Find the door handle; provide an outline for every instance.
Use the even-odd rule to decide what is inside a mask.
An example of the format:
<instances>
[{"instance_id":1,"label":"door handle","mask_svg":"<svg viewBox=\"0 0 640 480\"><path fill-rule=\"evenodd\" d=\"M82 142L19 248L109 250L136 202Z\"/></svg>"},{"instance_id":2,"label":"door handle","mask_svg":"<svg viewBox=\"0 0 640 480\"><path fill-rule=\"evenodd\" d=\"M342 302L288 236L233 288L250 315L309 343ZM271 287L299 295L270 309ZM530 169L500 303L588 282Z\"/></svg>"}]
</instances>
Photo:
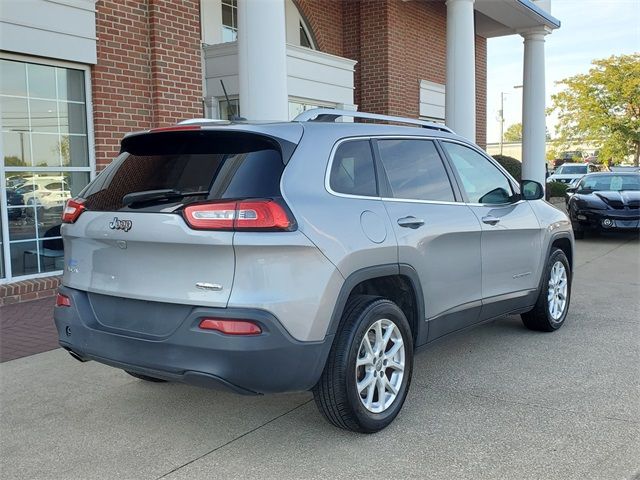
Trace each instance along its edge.
<instances>
[{"instance_id":1,"label":"door handle","mask_svg":"<svg viewBox=\"0 0 640 480\"><path fill-rule=\"evenodd\" d=\"M488 216L482 217L482 222L486 224L493 225L495 225L499 223L500 222L500 218L495 217L491 215L486 215Z\"/></svg>"},{"instance_id":2,"label":"door handle","mask_svg":"<svg viewBox=\"0 0 640 480\"><path fill-rule=\"evenodd\" d=\"M402 227L416 229L424 225L424 220L417 218L413 216L409 216L403 217L397 220L398 225Z\"/></svg>"}]
</instances>

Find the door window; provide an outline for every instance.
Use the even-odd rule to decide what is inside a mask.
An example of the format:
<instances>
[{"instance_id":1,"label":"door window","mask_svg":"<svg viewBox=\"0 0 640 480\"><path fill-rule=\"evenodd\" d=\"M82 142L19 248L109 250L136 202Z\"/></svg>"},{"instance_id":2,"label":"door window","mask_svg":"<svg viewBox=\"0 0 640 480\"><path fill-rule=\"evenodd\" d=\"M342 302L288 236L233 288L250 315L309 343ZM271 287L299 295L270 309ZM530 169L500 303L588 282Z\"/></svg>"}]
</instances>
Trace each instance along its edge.
<instances>
[{"instance_id":1,"label":"door window","mask_svg":"<svg viewBox=\"0 0 640 480\"><path fill-rule=\"evenodd\" d=\"M497 167L481 154L470 148L456 143L442 142L443 147L449 156L461 180L470 203L493 204L502 204L510 202L513 197L513 192L507 177L500 172Z\"/></svg>"},{"instance_id":2,"label":"door window","mask_svg":"<svg viewBox=\"0 0 640 480\"><path fill-rule=\"evenodd\" d=\"M394 198L433 201L455 201L450 181L440 156L433 142L428 140L410 139L384 139L377 142L381 160L388 178L392 192Z\"/></svg>"},{"instance_id":3,"label":"door window","mask_svg":"<svg viewBox=\"0 0 640 480\"><path fill-rule=\"evenodd\" d=\"M362 196L378 196L373 157L369 140L357 140L342 143L338 148L335 153L331 169L330 178L330 187L334 192Z\"/></svg>"}]
</instances>

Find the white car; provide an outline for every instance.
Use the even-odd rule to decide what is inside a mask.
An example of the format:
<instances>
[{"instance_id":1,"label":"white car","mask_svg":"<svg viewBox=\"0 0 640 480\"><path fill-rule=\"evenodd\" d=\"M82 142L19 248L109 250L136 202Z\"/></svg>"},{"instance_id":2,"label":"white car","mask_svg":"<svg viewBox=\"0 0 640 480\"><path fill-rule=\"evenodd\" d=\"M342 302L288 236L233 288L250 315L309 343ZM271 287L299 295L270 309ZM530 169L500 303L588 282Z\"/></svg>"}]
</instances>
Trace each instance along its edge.
<instances>
[{"instance_id":1,"label":"white car","mask_svg":"<svg viewBox=\"0 0 640 480\"><path fill-rule=\"evenodd\" d=\"M17 192L23 195L25 205L34 205L42 207L46 210L63 207L67 199L70 198L71 194L68 184L63 179L55 177L48 177L44 178L38 178L33 181L25 184L18 188Z\"/></svg>"},{"instance_id":2,"label":"white car","mask_svg":"<svg viewBox=\"0 0 640 480\"><path fill-rule=\"evenodd\" d=\"M564 163L556 169L554 173L547 178L547 183L554 182L559 182L567 184L571 184L578 181L585 175L591 171L589 163Z\"/></svg>"}]
</instances>

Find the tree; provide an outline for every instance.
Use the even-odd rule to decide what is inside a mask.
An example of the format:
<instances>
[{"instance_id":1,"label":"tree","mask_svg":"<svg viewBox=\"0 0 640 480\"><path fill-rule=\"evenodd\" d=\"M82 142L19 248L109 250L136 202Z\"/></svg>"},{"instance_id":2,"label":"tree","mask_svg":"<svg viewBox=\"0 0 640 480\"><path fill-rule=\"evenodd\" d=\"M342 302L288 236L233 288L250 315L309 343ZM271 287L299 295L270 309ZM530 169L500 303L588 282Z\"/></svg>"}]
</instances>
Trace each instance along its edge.
<instances>
[{"instance_id":1,"label":"tree","mask_svg":"<svg viewBox=\"0 0 640 480\"><path fill-rule=\"evenodd\" d=\"M509 142L518 142L522 141L522 123L515 123L508 127L504 133L504 141Z\"/></svg>"},{"instance_id":2,"label":"tree","mask_svg":"<svg viewBox=\"0 0 640 480\"><path fill-rule=\"evenodd\" d=\"M640 156L640 52L628 55L612 56L606 59L594 60L588 73L575 75L557 83L565 88L553 96L551 111L558 111L558 121L557 132L561 141L588 141L598 145L603 163L616 163L632 155L637 167Z\"/></svg>"}]
</instances>

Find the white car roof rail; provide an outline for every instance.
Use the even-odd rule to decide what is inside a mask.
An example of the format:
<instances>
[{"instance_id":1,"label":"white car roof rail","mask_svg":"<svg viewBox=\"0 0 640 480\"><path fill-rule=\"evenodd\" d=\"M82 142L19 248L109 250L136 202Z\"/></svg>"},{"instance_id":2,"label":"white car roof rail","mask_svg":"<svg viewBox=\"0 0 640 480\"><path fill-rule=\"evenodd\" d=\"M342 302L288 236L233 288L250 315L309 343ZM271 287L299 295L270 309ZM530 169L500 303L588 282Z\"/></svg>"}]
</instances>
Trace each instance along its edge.
<instances>
[{"instance_id":1,"label":"white car roof rail","mask_svg":"<svg viewBox=\"0 0 640 480\"><path fill-rule=\"evenodd\" d=\"M386 115L363 112L342 110L326 108L316 108L307 110L299 114L293 121L304 122L308 122L312 121L319 122L332 122L341 117L347 117L389 121L408 124L441 131L449 133L454 133L450 128L442 124L410 118Z\"/></svg>"}]
</instances>

